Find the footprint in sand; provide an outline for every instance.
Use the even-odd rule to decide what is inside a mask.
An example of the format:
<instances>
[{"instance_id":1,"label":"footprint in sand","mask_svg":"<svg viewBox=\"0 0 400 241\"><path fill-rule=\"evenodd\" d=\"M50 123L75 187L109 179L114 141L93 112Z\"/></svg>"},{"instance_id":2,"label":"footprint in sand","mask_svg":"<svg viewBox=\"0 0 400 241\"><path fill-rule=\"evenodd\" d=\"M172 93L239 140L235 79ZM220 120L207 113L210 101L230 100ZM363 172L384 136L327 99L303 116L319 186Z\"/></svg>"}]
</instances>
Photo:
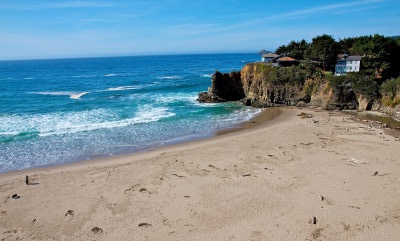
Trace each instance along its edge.
<instances>
[{"instance_id":1,"label":"footprint in sand","mask_svg":"<svg viewBox=\"0 0 400 241\"><path fill-rule=\"evenodd\" d=\"M153 224L145 223L140 223L138 226L138 227L142 227L146 228L147 227L151 227L152 225Z\"/></svg>"}]
</instances>

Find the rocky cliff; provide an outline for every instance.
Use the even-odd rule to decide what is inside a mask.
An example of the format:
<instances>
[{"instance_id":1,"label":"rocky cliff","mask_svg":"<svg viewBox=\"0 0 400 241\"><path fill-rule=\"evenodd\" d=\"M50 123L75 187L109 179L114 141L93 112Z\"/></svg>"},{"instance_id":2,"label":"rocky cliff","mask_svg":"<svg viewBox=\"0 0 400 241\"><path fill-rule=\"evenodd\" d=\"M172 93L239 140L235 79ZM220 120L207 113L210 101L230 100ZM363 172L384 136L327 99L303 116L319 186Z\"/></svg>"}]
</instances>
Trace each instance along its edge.
<instances>
[{"instance_id":1,"label":"rocky cliff","mask_svg":"<svg viewBox=\"0 0 400 241\"><path fill-rule=\"evenodd\" d=\"M317 76L308 75L304 70L297 68L277 68L261 63L252 63L244 66L241 71L228 73L221 73L217 71L212 77L211 87L205 92L200 93L197 101L211 103L230 101L241 101L246 105L256 107L269 107L285 105L307 106L318 107L329 110L337 109L364 110L379 110L389 113L398 113L400 109L400 105L393 107L386 107L382 104L380 99L371 99L364 95L355 92L350 82L337 83L331 82L326 78L321 75ZM302 71L303 76L300 76Z\"/></svg>"},{"instance_id":2,"label":"rocky cliff","mask_svg":"<svg viewBox=\"0 0 400 241\"><path fill-rule=\"evenodd\" d=\"M230 101L235 101L243 99L245 95L243 87L243 82L241 78L241 72L221 73L216 71L212 77L212 82L211 86L207 92L203 92L199 93L199 97L198 101L206 103L216 103Z\"/></svg>"},{"instance_id":3,"label":"rocky cliff","mask_svg":"<svg viewBox=\"0 0 400 241\"><path fill-rule=\"evenodd\" d=\"M242 101L245 105L257 107L267 107L283 105L295 105L304 98L301 86L290 84L275 84L266 80L265 72L263 71L260 64L253 63L245 65L241 71L237 72L232 72L228 74L223 74L217 71L212 78L212 84L207 93L202 91L199 95L198 101L207 103L231 101Z\"/></svg>"}]
</instances>

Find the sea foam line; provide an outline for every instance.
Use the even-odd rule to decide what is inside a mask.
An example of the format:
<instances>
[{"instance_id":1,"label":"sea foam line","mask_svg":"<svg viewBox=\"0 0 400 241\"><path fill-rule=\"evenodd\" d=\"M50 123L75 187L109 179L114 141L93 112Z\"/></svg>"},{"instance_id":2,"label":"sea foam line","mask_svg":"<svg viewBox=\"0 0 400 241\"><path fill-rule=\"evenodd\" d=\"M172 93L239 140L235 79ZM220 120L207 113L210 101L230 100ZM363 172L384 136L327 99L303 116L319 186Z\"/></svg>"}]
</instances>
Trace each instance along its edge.
<instances>
[{"instance_id":1,"label":"sea foam line","mask_svg":"<svg viewBox=\"0 0 400 241\"><path fill-rule=\"evenodd\" d=\"M176 113L170 111L170 109L165 107L154 107L150 105L143 105L137 110L137 114L130 118L122 119L115 113L108 110L102 109L78 112L65 114L66 113L39 114L31 116L29 115L12 115L0 117L0 136L7 137L17 136L22 133L35 132L39 136L46 136L70 134L80 132L123 127L135 124L154 122L158 121L161 119L171 117L176 115Z\"/></svg>"}]
</instances>

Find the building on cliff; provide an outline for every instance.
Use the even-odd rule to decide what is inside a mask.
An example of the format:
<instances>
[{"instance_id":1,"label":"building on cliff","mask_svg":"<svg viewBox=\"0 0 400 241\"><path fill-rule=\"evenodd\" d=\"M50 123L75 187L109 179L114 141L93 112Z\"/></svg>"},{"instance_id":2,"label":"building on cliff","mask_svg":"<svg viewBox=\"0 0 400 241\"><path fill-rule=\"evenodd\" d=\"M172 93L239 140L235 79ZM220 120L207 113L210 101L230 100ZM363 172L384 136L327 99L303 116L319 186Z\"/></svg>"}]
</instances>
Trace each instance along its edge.
<instances>
[{"instance_id":1,"label":"building on cliff","mask_svg":"<svg viewBox=\"0 0 400 241\"><path fill-rule=\"evenodd\" d=\"M261 60L261 62L265 62L267 63L271 62L275 59L276 59L282 55L278 55L274 53L269 53L267 54L263 54Z\"/></svg>"},{"instance_id":2,"label":"building on cliff","mask_svg":"<svg viewBox=\"0 0 400 241\"><path fill-rule=\"evenodd\" d=\"M282 58L278 58L276 61L278 65L278 66L283 67L288 67L293 65L297 65L298 63L299 62L295 59L290 57L280 57Z\"/></svg>"},{"instance_id":3,"label":"building on cliff","mask_svg":"<svg viewBox=\"0 0 400 241\"><path fill-rule=\"evenodd\" d=\"M343 55L343 57L337 61L337 63L335 67L335 75L338 76L346 75L349 72L359 72L360 70L361 56L353 56Z\"/></svg>"},{"instance_id":4,"label":"building on cliff","mask_svg":"<svg viewBox=\"0 0 400 241\"><path fill-rule=\"evenodd\" d=\"M286 67L299 64L297 60L290 57L288 57L285 55L280 55L272 53L267 53L269 54L264 54L261 59L261 62L267 63L271 63L273 67Z\"/></svg>"}]
</instances>

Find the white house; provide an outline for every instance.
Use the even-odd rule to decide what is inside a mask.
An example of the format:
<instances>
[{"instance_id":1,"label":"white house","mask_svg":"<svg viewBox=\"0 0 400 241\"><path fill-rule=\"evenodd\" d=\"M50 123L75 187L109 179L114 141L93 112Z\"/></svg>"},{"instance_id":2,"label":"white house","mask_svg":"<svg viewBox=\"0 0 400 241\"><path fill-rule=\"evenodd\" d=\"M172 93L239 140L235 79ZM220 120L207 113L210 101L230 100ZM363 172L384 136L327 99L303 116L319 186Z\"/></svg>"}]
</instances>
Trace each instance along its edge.
<instances>
[{"instance_id":1,"label":"white house","mask_svg":"<svg viewBox=\"0 0 400 241\"><path fill-rule=\"evenodd\" d=\"M346 73L351 72L359 72L360 70L361 56L350 56L344 55L342 59L338 60L338 61L335 67L335 75L346 75Z\"/></svg>"}]
</instances>

